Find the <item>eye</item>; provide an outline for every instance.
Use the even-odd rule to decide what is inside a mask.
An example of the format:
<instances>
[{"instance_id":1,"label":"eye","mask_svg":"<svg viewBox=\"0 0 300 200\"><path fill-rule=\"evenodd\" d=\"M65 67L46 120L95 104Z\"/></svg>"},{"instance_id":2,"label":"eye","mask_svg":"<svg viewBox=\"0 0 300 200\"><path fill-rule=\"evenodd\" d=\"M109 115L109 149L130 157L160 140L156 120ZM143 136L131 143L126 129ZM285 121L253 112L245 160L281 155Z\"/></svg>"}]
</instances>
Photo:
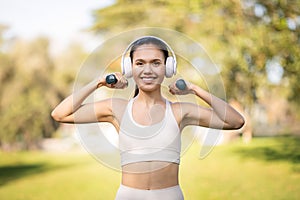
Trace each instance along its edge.
<instances>
[{"instance_id":1,"label":"eye","mask_svg":"<svg viewBox=\"0 0 300 200\"><path fill-rule=\"evenodd\" d=\"M139 66L143 66L143 62L138 62L140 61L136 62L136 65Z\"/></svg>"},{"instance_id":2,"label":"eye","mask_svg":"<svg viewBox=\"0 0 300 200\"><path fill-rule=\"evenodd\" d=\"M160 61L156 61L151 64L155 67L159 67L161 64L161 62Z\"/></svg>"}]
</instances>

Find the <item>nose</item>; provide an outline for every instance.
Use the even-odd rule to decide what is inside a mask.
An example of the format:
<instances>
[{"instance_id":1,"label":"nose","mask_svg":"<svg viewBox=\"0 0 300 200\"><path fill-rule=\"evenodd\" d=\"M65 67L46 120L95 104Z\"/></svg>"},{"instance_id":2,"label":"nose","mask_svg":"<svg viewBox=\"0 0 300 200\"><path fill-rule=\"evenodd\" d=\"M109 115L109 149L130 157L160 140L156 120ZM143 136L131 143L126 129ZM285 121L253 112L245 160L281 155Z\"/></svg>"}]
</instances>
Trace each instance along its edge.
<instances>
[{"instance_id":1,"label":"nose","mask_svg":"<svg viewBox=\"0 0 300 200\"><path fill-rule=\"evenodd\" d=\"M146 73L151 73L152 71L152 67L150 63L148 63L144 65L144 67L143 72Z\"/></svg>"}]
</instances>

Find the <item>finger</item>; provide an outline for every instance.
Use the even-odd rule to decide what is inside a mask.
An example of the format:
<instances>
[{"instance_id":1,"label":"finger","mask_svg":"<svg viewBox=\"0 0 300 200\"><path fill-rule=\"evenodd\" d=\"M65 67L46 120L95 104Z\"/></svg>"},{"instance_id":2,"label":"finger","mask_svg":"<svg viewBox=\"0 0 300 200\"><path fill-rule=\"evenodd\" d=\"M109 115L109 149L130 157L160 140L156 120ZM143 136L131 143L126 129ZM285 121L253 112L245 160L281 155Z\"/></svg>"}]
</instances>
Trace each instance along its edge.
<instances>
[{"instance_id":1,"label":"finger","mask_svg":"<svg viewBox=\"0 0 300 200\"><path fill-rule=\"evenodd\" d=\"M127 87L128 85L128 83L126 79L123 78L115 84L115 88L119 89L123 89Z\"/></svg>"},{"instance_id":2,"label":"finger","mask_svg":"<svg viewBox=\"0 0 300 200\"><path fill-rule=\"evenodd\" d=\"M120 81L120 83L119 87L121 88L125 88L127 84L127 82L123 77Z\"/></svg>"},{"instance_id":3,"label":"finger","mask_svg":"<svg viewBox=\"0 0 300 200\"><path fill-rule=\"evenodd\" d=\"M169 92L173 95L174 95L174 93L170 88Z\"/></svg>"},{"instance_id":4,"label":"finger","mask_svg":"<svg viewBox=\"0 0 300 200\"><path fill-rule=\"evenodd\" d=\"M118 81L123 79L124 78L122 74L118 72L116 72L114 73L118 80Z\"/></svg>"},{"instance_id":5,"label":"finger","mask_svg":"<svg viewBox=\"0 0 300 200\"><path fill-rule=\"evenodd\" d=\"M105 85L109 88L115 88L115 85L111 84L107 84Z\"/></svg>"},{"instance_id":6,"label":"finger","mask_svg":"<svg viewBox=\"0 0 300 200\"><path fill-rule=\"evenodd\" d=\"M168 86L170 90L173 90L177 88L173 86L175 85L174 84L171 84Z\"/></svg>"},{"instance_id":7,"label":"finger","mask_svg":"<svg viewBox=\"0 0 300 200\"><path fill-rule=\"evenodd\" d=\"M175 89L177 88L171 88L170 91L173 95L175 95L179 92Z\"/></svg>"}]
</instances>

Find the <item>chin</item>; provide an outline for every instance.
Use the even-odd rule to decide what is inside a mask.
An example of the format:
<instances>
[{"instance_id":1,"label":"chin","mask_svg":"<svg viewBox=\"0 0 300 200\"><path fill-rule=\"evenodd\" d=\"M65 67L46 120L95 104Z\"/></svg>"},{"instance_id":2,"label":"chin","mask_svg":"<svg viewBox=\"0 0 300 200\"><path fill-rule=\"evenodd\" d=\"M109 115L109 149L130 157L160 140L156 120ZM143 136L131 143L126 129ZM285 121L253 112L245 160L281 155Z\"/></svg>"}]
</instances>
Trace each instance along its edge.
<instances>
[{"instance_id":1,"label":"chin","mask_svg":"<svg viewBox=\"0 0 300 200\"><path fill-rule=\"evenodd\" d=\"M139 89L141 89L143 91L147 92L151 92L156 90L160 88L160 84L150 84L152 85L148 84L150 85L143 85L145 84L141 85L140 84Z\"/></svg>"}]
</instances>

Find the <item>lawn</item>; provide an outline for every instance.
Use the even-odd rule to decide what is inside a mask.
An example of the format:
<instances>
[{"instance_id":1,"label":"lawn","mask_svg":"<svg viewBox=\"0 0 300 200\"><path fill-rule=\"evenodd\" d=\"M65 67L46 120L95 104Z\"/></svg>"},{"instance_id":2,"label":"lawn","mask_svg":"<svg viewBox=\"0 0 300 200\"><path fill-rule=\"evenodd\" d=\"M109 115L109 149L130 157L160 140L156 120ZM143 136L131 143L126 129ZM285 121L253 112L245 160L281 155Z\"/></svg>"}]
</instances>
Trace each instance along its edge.
<instances>
[{"instance_id":1,"label":"lawn","mask_svg":"<svg viewBox=\"0 0 300 200\"><path fill-rule=\"evenodd\" d=\"M239 199L248 200L267 200L288 199L286 200L300 199L300 139L292 137L279 137L275 138L255 138L251 143L247 145L237 141L229 145L224 145L216 147L208 156L203 159L199 159L200 146L195 142L183 156L180 171L180 183L186 200L216 200L220 199L225 200ZM120 183L120 172L111 169L104 166L98 162L90 155L83 153L69 153L59 154L39 152L29 152L7 153L0 152L0 199L7 200L71 200L100 199L108 200L113 199Z\"/></svg>"}]
</instances>

